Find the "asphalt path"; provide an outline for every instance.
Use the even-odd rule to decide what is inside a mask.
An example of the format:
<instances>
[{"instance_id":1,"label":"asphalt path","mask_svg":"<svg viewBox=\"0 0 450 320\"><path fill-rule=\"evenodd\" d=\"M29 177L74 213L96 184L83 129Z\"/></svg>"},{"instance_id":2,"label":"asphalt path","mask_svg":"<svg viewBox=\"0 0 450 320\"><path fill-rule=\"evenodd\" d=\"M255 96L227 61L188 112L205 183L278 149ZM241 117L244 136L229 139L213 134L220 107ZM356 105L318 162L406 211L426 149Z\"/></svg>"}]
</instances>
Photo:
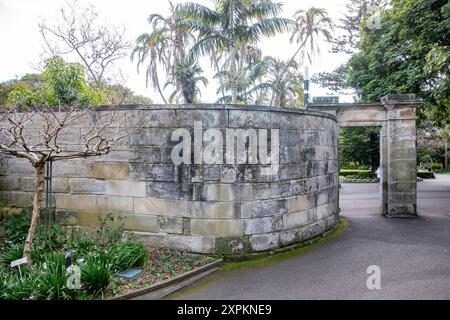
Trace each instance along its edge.
<instances>
[{"instance_id":1,"label":"asphalt path","mask_svg":"<svg viewBox=\"0 0 450 320\"><path fill-rule=\"evenodd\" d=\"M348 226L339 237L317 246L310 251L275 263L258 266L247 266L221 271L171 295L168 299L329 299L450 299L450 175L438 175L437 179L420 182L418 186L418 209L421 217L414 219L389 219L378 215L379 195L379 188L377 184L344 184L341 189L340 200L341 214L348 222ZM378 266L380 273L380 289L368 289L367 281L370 276L367 272L368 266Z\"/></svg>"}]
</instances>

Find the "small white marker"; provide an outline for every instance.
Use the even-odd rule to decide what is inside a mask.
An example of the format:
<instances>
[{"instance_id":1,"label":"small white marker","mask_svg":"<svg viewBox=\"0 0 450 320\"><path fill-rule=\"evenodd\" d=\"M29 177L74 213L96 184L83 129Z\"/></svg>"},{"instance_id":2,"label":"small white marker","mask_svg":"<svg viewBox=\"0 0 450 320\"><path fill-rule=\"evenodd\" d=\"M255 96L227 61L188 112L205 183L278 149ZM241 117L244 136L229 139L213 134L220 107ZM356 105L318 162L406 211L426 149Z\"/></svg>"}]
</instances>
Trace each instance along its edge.
<instances>
[{"instance_id":1,"label":"small white marker","mask_svg":"<svg viewBox=\"0 0 450 320\"><path fill-rule=\"evenodd\" d=\"M28 260L27 259L26 257L19 259L11 262L11 268L18 267L19 271L20 278L22 281L22 275L20 266L23 264L26 264Z\"/></svg>"},{"instance_id":2,"label":"small white marker","mask_svg":"<svg viewBox=\"0 0 450 320\"><path fill-rule=\"evenodd\" d=\"M11 262L11 268L22 265L22 264L26 264L27 262L27 258L22 258Z\"/></svg>"}]
</instances>

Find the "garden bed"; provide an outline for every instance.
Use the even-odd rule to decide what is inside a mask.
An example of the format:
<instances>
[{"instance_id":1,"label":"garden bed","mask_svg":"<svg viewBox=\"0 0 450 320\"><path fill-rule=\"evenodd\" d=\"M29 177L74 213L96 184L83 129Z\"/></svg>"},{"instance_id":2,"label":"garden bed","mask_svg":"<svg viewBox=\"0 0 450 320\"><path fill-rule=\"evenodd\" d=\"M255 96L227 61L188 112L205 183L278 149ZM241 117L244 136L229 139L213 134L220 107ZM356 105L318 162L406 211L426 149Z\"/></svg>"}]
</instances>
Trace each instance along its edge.
<instances>
[{"instance_id":1,"label":"garden bed","mask_svg":"<svg viewBox=\"0 0 450 320\"><path fill-rule=\"evenodd\" d=\"M26 216L12 216L5 224L6 241L0 244L0 300L85 300L106 299L128 294L196 270L218 260L214 257L204 255L188 253L166 248L150 248L138 241L134 234L124 231L122 219L118 221L113 216L108 215L99 221L99 226L82 232L78 231L71 233L66 232L59 226L53 226L49 232L39 231L33 242L33 250L31 254L32 263L30 267L11 267L11 262L22 258L24 241L26 230ZM132 270L136 272L133 277L121 273Z\"/></svg>"},{"instance_id":2,"label":"garden bed","mask_svg":"<svg viewBox=\"0 0 450 320\"><path fill-rule=\"evenodd\" d=\"M113 277L111 284L106 293L105 298L112 298L131 294L135 292L163 282L187 273L219 260L213 257L177 251L172 249L160 248L148 248L149 258L149 262L143 269L142 275L137 280L125 280L117 275Z\"/></svg>"}]
</instances>

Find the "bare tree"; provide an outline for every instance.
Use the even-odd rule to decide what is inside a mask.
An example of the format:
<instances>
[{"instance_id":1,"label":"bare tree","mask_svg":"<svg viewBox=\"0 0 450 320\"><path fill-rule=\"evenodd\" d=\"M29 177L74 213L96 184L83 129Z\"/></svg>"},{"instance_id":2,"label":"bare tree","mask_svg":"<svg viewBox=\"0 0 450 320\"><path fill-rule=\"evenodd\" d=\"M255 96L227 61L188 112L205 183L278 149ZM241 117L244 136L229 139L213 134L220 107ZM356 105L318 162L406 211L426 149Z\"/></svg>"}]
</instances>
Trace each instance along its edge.
<instances>
[{"instance_id":1,"label":"bare tree","mask_svg":"<svg viewBox=\"0 0 450 320\"><path fill-rule=\"evenodd\" d=\"M125 28L112 25L108 25L99 21L98 14L93 6L83 6L76 0L71 1L73 2L68 2L66 7L60 9L60 15L55 25L51 25L44 20L39 23L39 29L47 48L51 55L58 55L62 56L71 54L75 54L85 66L91 81L95 86L100 87L107 74L113 69L114 62L128 55L128 51L131 47L131 43L126 37L125 32Z\"/></svg>"},{"instance_id":2,"label":"bare tree","mask_svg":"<svg viewBox=\"0 0 450 320\"><path fill-rule=\"evenodd\" d=\"M27 159L36 170L36 181L31 223L25 243L23 255L27 260L27 264L31 266L31 259L32 241L37 227L44 188L45 170L45 163L50 160L82 158L105 155L125 143L125 139L141 127L141 122L129 129L125 125L125 120L120 118L116 108L102 113L94 107L79 107L75 106L59 107L40 107L27 107L21 108L11 107L0 111L0 153L19 158ZM85 131L82 135L82 143L73 150L69 150L59 142L62 134L69 129L80 125L82 122Z\"/></svg>"}]
</instances>

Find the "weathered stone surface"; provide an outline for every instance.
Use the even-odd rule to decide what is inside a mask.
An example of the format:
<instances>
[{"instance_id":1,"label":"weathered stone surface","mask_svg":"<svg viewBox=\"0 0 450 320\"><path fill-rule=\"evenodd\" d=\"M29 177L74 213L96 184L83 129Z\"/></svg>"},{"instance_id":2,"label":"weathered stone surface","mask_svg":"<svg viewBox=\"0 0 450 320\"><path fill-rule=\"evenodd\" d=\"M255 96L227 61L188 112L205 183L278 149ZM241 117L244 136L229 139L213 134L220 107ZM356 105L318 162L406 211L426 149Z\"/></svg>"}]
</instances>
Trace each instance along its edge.
<instances>
[{"instance_id":1,"label":"weathered stone surface","mask_svg":"<svg viewBox=\"0 0 450 320\"><path fill-rule=\"evenodd\" d=\"M274 215L283 214L287 212L286 199L282 199L280 200L257 201L253 201L252 210L252 217L257 217L270 216Z\"/></svg>"},{"instance_id":2,"label":"weathered stone surface","mask_svg":"<svg viewBox=\"0 0 450 320\"><path fill-rule=\"evenodd\" d=\"M253 186L250 184L206 184L202 191L202 200L209 201L245 201L253 199Z\"/></svg>"},{"instance_id":3,"label":"weathered stone surface","mask_svg":"<svg viewBox=\"0 0 450 320\"><path fill-rule=\"evenodd\" d=\"M139 130L131 136L131 146L159 146L168 145L171 143L172 129L152 128L144 128Z\"/></svg>"},{"instance_id":4,"label":"weathered stone surface","mask_svg":"<svg viewBox=\"0 0 450 320\"><path fill-rule=\"evenodd\" d=\"M158 231L163 233L176 234L183 234L183 218L161 216L158 217Z\"/></svg>"},{"instance_id":5,"label":"weathered stone surface","mask_svg":"<svg viewBox=\"0 0 450 320\"><path fill-rule=\"evenodd\" d=\"M63 226L74 225L78 224L78 215L77 211L71 210L56 210L55 215L55 223Z\"/></svg>"},{"instance_id":6,"label":"weathered stone surface","mask_svg":"<svg viewBox=\"0 0 450 320\"><path fill-rule=\"evenodd\" d=\"M110 196L99 196L97 199L97 205L98 211L106 213L132 213L134 204L133 203L133 197Z\"/></svg>"},{"instance_id":7,"label":"weathered stone surface","mask_svg":"<svg viewBox=\"0 0 450 320\"><path fill-rule=\"evenodd\" d=\"M185 127L189 128L194 126L194 121L201 121L203 128L216 128L223 127L227 126L228 122L228 117L226 111L222 110L181 110L177 112L177 123L179 127Z\"/></svg>"},{"instance_id":8,"label":"weathered stone surface","mask_svg":"<svg viewBox=\"0 0 450 320\"><path fill-rule=\"evenodd\" d=\"M81 178L70 178L69 180L70 192L73 193L100 194L104 193L105 189L105 182L101 180Z\"/></svg>"},{"instance_id":9,"label":"weathered stone surface","mask_svg":"<svg viewBox=\"0 0 450 320\"><path fill-rule=\"evenodd\" d=\"M146 183L142 181L135 181L113 180L106 180L106 190L105 194L113 196L127 196L142 197L146 197L147 191Z\"/></svg>"},{"instance_id":10,"label":"weathered stone surface","mask_svg":"<svg viewBox=\"0 0 450 320\"><path fill-rule=\"evenodd\" d=\"M90 212L97 212L97 196L91 195L77 195L59 194L55 194L56 204L57 209L71 209L79 211Z\"/></svg>"},{"instance_id":11,"label":"weathered stone surface","mask_svg":"<svg viewBox=\"0 0 450 320\"><path fill-rule=\"evenodd\" d=\"M130 178L136 180L141 180L158 181L175 182L177 177L176 172L177 172L173 165L159 164L134 163L133 163L130 163L131 169Z\"/></svg>"},{"instance_id":12,"label":"weathered stone surface","mask_svg":"<svg viewBox=\"0 0 450 320\"><path fill-rule=\"evenodd\" d=\"M134 214L130 214L128 215L121 215L124 219L124 228L127 230L139 231L144 232L158 232L158 222L157 217L148 215Z\"/></svg>"},{"instance_id":13,"label":"weathered stone surface","mask_svg":"<svg viewBox=\"0 0 450 320\"><path fill-rule=\"evenodd\" d=\"M143 128L135 132L127 141L130 145L121 146L116 152L100 157L55 163L53 181L54 198L60 222L72 230L79 228L88 230L90 225L98 225L98 219L108 213L124 218L125 228L135 232L149 245L197 252L231 254L236 255L275 249L315 235L336 224L338 203L337 127L334 118L304 110L241 108L233 106L168 106L163 109L158 106L134 106L120 111L120 117L132 128L141 120L145 121ZM279 136L272 148L278 148L281 165L270 174L266 174L269 167L260 163L208 164L182 164L175 167L171 158L172 149L176 143L170 141L172 133L176 128L187 128L193 140L193 121L202 121L203 133L209 128L217 128L226 141L225 129L268 129L268 146L273 129L279 129ZM10 158L0 158L0 174L8 174L7 178L0 181L0 205L17 205L23 211L31 205L34 188L34 170L28 162ZM77 147L79 136L90 129L81 122L73 130L67 133L62 140L73 149ZM402 136L408 131L400 126L396 128L398 139L391 147L401 151L401 142L406 142L409 149L409 140ZM390 188L404 189L409 186L393 180ZM95 119L105 118L109 111L102 111ZM194 160L194 150L186 150ZM396 212L408 210L399 206ZM258 155L258 148L250 149ZM234 160L244 159L244 154ZM404 198L406 207L408 199Z\"/></svg>"},{"instance_id":14,"label":"weathered stone surface","mask_svg":"<svg viewBox=\"0 0 450 320\"><path fill-rule=\"evenodd\" d=\"M213 219L239 219L241 214L240 209L240 202L211 202L195 201L190 203L190 214L189 214L192 218Z\"/></svg>"},{"instance_id":15,"label":"weathered stone surface","mask_svg":"<svg viewBox=\"0 0 450 320\"><path fill-rule=\"evenodd\" d=\"M308 224L309 222L314 220L314 209L307 209L309 210L304 210L302 211L285 214L283 217L283 230L287 230L303 226Z\"/></svg>"},{"instance_id":16,"label":"weathered stone surface","mask_svg":"<svg viewBox=\"0 0 450 320\"><path fill-rule=\"evenodd\" d=\"M191 234L194 235L224 237L243 236L243 220L223 220L201 219L191 219Z\"/></svg>"},{"instance_id":17,"label":"weathered stone surface","mask_svg":"<svg viewBox=\"0 0 450 320\"><path fill-rule=\"evenodd\" d=\"M156 215L170 216L181 217L188 217L187 201L183 200L155 199L157 198L134 198L134 212L137 213Z\"/></svg>"},{"instance_id":18,"label":"weathered stone surface","mask_svg":"<svg viewBox=\"0 0 450 320\"><path fill-rule=\"evenodd\" d=\"M91 163L87 165L87 176L97 179L107 179L124 180L129 178L129 168L128 163Z\"/></svg>"},{"instance_id":19,"label":"weathered stone surface","mask_svg":"<svg viewBox=\"0 0 450 320\"><path fill-rule=\"evenodd\" d=\"M215 242L214 237L198 236L193 235L191 236L177 235L173 235L166 238L165 241L166 246L177 249L183 251L195 252L204 253L210 253L214 252L214 246Z\"/></svg>"},{"instance_id":20,"label":"weathered stone surface","mask_svg":"<svg viewBox=\"0 0 450 320\"><path fill-rule=\"evenodd\" d=\"M252 250L257 252L262 251L266 251L271 249L275 249L279 246L279 242L280 234L278 233L273 233L269 234L253 235L249 237L252 249Z\"/></svg>"},{"instance_id":21,"label":"weathered stone surface","mask_svg":"<svg viewBox=\"0 0 450 320\"><path fill-rule=\"evenodd\" d=\"M147 196L152 198L175 199L181 199L192 200L193 194L193 184L189 183L165 182L147 182Z\"/></svg>"},{"instance_id":22,"label":"weathered stone surface","mask_svg":"<svg viewBox=\"0 0 450 320\"><path fill-rule=\"evenodd\" d=\"M251 252L251 246L248 237L215 237L215 252L219 254L230 255L237 255L246 253Z\"/></svg>"},{"instance_id":23,"label":"weathered stone surface","mask_svg":"<svg viewBox=\"0 0 450 320\"><path fill-rule=\"evenodd\" d=\"M126 117L127 125L131 127L137 126L138 124L142 127L147 128L156 128L167 127L171 128L176 126L175 110L138 110L134 112L127 112Z\"/></svg>"},{"instance_id":24,"label":"weathered stone surface","mask_svg":"<svg viewBox=\"0 0 450 320\"><path fill-rule=\"evenodd\" d=\"M311 193L312 194L308 194L298 195L298 196L287 199L287 210L289 213L303 211L312 208L316 206L317 196L316 198L315 194Z\"/></svg>"},{"instance_id":25,"label":"weathered stone surface","mask_svg":"<svg viewBox=\"0 0 450 320\"><path fill-rule=\"evenodd\" d=\"M269 112L237 110L229 110L229 123L230 127L237 128L270 128L270 114Z\"/></svg>"},{"instance_id":26,"label":"weathered stone surface","mask_svg":"<svg viewBox=\"0 0 450 320\"><path fill-rule=\"evenodd\" d=\"M278 216L273 216L260 218L244 219L244 235L248 235L259 234L269 233L279 231L282 229L282 215L276 215Z\"/></svg>"}]
</instances>

